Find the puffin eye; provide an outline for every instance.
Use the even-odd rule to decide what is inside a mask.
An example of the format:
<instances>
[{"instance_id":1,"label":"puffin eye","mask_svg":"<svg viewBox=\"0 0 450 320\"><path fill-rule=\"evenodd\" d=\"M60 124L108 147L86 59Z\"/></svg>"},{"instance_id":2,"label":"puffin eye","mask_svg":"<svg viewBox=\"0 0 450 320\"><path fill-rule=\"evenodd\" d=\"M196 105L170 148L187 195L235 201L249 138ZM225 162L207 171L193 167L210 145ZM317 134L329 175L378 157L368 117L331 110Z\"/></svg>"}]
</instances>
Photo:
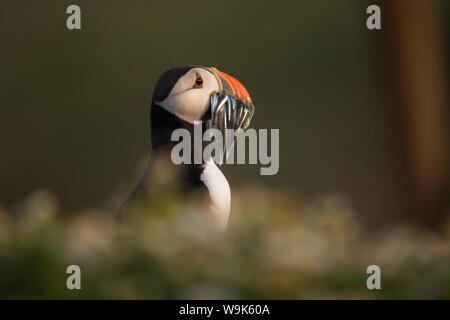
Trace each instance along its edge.
<instances>
[{"instance_id":1,"label":"puffin eye","mask_svg":"<svg viewBox=\"0 0 450 320\"><path fill-rule=\"evenodd\" d=\"M199 75L197 75L195 82L193 87L196 88L203 88L203 80L201 76Z\"/></svg>"}]
</instances>

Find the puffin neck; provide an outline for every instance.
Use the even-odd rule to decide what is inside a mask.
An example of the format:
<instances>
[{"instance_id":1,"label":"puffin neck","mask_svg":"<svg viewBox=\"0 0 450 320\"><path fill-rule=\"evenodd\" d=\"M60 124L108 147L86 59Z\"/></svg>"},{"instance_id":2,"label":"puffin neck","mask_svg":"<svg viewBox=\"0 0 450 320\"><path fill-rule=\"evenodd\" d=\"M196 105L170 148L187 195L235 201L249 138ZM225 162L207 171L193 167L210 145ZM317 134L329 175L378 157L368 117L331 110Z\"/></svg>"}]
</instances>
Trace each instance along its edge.
<instances>
[{"instance_id":1,"label":"puffin neck","mask_svg":"<svg viewBox=\"0 0 450 320\"><path fill-rule=\"evenodd\" d=\"M170 151L180 141L172 141L171 137L174 130L182 128L189 131L191 139L190 143L191 143L192 156L191 163L194 163L193 159L194 155L194 125L186 121L181 119L153 102L151 107L150 118L151 136L152 152ZM202 130L203 135L205 128L203 125ZM203 159L201 164L204 164ZM202 148L203 151L204 144Z\"/></svg>"}]
</instances>

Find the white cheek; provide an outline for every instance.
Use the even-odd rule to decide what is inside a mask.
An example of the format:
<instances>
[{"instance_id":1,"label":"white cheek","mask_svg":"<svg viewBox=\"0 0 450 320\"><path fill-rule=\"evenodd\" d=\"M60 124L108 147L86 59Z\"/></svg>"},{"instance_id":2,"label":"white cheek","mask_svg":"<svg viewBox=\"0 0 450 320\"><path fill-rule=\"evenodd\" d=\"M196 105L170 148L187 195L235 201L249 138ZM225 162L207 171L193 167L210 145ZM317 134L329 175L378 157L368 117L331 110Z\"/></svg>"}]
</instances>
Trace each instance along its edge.
<instances>
[{"instance_id":1,"label":"white cheek","mask_svg":"<svg viewBox=\"0 0 450 320\"><path fill-rule=\"evenodd\" d=\"M174 114L180 118L191 123L200 120L203 115L208 109L210 101L210 95L213 91L218 90L218 86L214 78L213 81L209 81L209 85L201 89L194 89L188 90L182 93L170 96L165 100L159 103L158 104L168 111Z\"/></svg>"},{"instance_id":2,"label":"white cheek","mask_svg":"<svg viewBox=\"0 0 450 320\"><path fill-rule=\"evenodd\" d=\"M209 105L209 94L206 94L203 90L197 89L193 89L174 97L173 105L176 106L174 113L180 118L192 123L200 119L206 111Z\"/></svg>"}]
</instances>

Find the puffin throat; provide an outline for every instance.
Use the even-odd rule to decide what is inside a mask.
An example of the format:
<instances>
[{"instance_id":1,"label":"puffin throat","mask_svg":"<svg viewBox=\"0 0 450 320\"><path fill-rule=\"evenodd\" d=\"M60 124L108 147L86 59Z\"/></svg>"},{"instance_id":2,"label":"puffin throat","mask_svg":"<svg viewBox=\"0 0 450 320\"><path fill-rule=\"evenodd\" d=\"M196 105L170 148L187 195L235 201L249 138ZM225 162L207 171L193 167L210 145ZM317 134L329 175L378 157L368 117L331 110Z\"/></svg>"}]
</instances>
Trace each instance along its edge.
<instances>
[{"instance_id":1,"label":"puffin throat","mask_svg":"<svg viewBox=\"0 0 450 320\"><path fill-rule=\"evenodd\" d=\"M180 141L172 141L171 138L173 132L177 129L185 129L189 131L191 139L190 143L192 152L194 149L194 125L180 118L168 111L153 102L151 107L150 116L151 141L152 147L152 152L159 152L163 150L170 152L171 150ZM205 122L210 116L210 107L208 109L200 120L205 124ZM204 124L202 125L202 136L206 129ZM191 151L192 160L191 163L194 163L194 155ZM202 150L204 146L204 142L202 140Z\"/></svg>"}]
</instances>

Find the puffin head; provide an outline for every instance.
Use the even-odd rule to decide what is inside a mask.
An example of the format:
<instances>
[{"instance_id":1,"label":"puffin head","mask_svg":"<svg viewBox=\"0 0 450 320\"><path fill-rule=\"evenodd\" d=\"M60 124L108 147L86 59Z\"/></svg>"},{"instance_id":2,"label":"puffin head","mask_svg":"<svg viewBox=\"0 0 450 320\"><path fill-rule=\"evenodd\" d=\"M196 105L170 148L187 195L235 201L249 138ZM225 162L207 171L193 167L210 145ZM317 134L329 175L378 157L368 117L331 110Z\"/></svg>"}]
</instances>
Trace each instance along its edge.
<instances>
[{"instance_id":1,"label":"puffin head","mask_svg":"<svg viewBox=\"0 0 450 320\"><path fill-rule=\"evenodd\" d=\"M153 93L150 117L152 136L152 144L154 147L162 144L168 140L172 131L178 128L186 128L190 129L196 121L200 121L207 120L210 113L211 95L216 92L223 91L228 95L251 103L251 99L245 87L237 80L231 76L212 67L211 68L195 66L184 66L170 69L166 71L161 75L156 84Z\"/></svg>"}]
</instances>

